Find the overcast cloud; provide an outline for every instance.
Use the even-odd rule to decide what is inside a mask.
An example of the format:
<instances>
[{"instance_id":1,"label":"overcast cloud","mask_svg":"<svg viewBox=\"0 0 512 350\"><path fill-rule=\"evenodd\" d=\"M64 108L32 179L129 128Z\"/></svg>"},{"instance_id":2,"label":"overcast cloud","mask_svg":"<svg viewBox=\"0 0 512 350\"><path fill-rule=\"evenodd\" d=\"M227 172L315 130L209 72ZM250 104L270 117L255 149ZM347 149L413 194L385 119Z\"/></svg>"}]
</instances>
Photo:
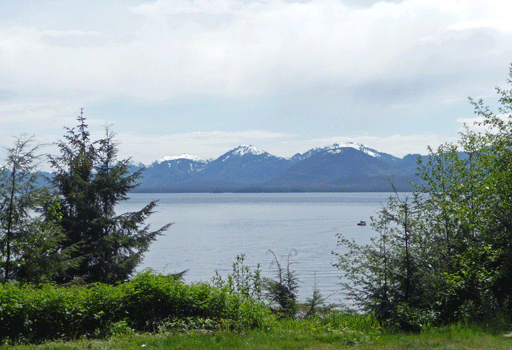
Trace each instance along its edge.
<instances>
[{"instance_id":1,"label":"overcast cloud","mask_svg":"<svg viewBox=\"0 0 512 350\"><path fill-rule=\"evenodd\" d=\"M92 131L101 133L101 126L112 124L119 137L121 155L148 163L159 158L187 153L206 158L214 158L241 144L251 144L279 156L286 156L336 142L353 141L399 156L411 153L425 153L427 146L455 140L463 122L474 117L466 96L486 99L491 106L495 104L494 85L504 86L512 56L512 4L502 1L408 0L402 2L325 0L321 1L162 0L154 1L125 0L74 2L62 0L1 0L0 6L0 145L9 146L13 137L25 131L45 141L55 141L64 134L63 126L72 127L82 106Z\"/></svg>"}]
</instances>

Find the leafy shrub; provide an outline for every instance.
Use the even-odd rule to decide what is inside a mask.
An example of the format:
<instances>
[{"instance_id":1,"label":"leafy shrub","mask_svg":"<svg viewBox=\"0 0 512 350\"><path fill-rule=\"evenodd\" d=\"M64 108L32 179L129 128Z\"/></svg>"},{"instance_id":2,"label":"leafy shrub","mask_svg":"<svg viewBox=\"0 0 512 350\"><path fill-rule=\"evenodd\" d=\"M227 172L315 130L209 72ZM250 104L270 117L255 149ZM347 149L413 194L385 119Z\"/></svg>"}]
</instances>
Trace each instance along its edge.
<instances>
[{"instance_id":1,"label":"leafy shrub","mask_svg":"<svg viewBox=\"0 0 512 350\"><path fill-rule=\"evenodd\" d=\"M215 286L220 288L227 287L229 292L241 294L256 301L262 301L264 280L262 279L260 266L259 263L254 271L249 267L245 265L245 254L241 254L236 256L235 260L232 265L232 272L228 274L228 275L225 281L217 270L215 271L215 275L212 279L212 284Z\"/></svg>"},{"instance_id":2,"label":"leafy shrub","mask_svg":"<svg viewBox=\"0 0 512 350\"><path fill-rule=\"evenodd\" d=\"M204 325L229 325L229 328L237 330L263 327L271 316L264 306L238 294L229 293L227 288L217 288L205 283L185 284L179 277L159 275L148 271L138 275L129 282L115 286L100 284L64 287L53 285L32 286L28 285L20 286L9 283L0 286L0 341L35 342L54 339L73 339L81 337L105 337L131 330L140 331L158 331L162 324L171 320L210 320Z\"/></svg>"}]
</instances>

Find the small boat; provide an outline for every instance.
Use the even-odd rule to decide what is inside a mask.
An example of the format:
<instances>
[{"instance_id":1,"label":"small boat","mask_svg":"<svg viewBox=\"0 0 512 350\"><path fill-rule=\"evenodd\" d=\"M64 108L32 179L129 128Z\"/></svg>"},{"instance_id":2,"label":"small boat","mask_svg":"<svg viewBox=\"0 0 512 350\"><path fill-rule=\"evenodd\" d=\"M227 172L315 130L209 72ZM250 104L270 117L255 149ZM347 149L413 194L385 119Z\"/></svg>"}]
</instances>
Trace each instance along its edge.
<instances>
[{"instance_id":1,"label":"small boat","mask_svg":"<svg viewBox=\"0 0 512 350\"><path fill-rule=\"evenodd\" d=\"M366 221L361 220L359 223L356 224L359 226L366 226Z\"/></svg>"}]
</instances>

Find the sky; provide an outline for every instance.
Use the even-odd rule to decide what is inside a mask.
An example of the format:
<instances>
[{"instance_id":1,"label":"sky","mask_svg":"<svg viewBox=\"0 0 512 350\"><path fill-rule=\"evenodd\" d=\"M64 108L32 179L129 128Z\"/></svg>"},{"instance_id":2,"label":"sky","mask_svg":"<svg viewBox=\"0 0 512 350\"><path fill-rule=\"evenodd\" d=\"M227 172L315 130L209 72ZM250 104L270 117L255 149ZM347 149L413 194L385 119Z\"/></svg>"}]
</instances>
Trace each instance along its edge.
<instances>
[{"instance_id":1,"label":"sky","mask_svg":"<svg viewBox=\"0 0 512 350\"><path fill-rule=\"evenodd\" d=\"M75 127L82 107L93 138L101 138L107 125L117 134L119 156L148 164L160 158L191 154L205 159L216 158L241 144L250 144L277 156L287 157L338 142L356 142L399 157L413 153L427 154L427 145L435 148L443 142L456 142L465 122L471 124L476 118L467 97L482 98L492 107L496 107L495 86L506 87L512 55L512 2L497 0L407 0L401 1L345 0L277 1L227 0L90 0L86 1L42 0L1 0L0 5L0 147L11 147L15 138L25 133L47 146L46 152L55 152L54 143L62 139L67 129Z\"/></svg>"}]
</instances>

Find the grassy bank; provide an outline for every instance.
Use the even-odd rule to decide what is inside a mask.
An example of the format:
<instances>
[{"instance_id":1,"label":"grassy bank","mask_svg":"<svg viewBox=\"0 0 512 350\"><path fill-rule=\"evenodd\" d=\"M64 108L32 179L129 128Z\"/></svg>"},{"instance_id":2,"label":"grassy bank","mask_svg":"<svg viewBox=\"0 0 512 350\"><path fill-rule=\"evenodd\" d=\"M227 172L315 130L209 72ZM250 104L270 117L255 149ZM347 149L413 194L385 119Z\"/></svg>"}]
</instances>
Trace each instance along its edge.
<instances>
[{"instance_id":1,"label":"grassy bank","mask_svg":"<svg viewBox=\"0 0 512 350\"><path fill-rule=\"evenodd\" d=\"M225 286L217 287L206 283L186 284L178 277L157 275L149 272L138 275L131 281L113 286L109 285L64 286L48 285L37 286L8 284L0 285L0 349L238 349L492 349L512 349L512 340L502 335L511 330L503 322L481 327L458 324L441 328L424 328L420 334L390 333L382 329L375 317L325 308L320 308L308 317L283 317L280 313L271 312L267 305Z\"/></svg>"},{"instance_id":2,"label":"grassy bank","mask_svg":"<svg viewBox=\"0 0 512 350\"><path fill-rule=\"evenodd\" d=\"M35 349L173 349L207 349L211 350L230 349L341 349L385 350L416 349L512 349L512 339L505 338L502 334L495 334L477 327L451 327L429 330L419 334L382 334L378 335L371 333L356 339L333 333L317 333L283 325L285 329L274 329L270 331L257 330L244 333L239 333L227 331L207 332L197 330L185 332L165 332L158 334L119 334L104 340L79 340L67 342L57 342L38 345L21 345L1 348L14 350Z\"/></svg>"}]
</instances>

